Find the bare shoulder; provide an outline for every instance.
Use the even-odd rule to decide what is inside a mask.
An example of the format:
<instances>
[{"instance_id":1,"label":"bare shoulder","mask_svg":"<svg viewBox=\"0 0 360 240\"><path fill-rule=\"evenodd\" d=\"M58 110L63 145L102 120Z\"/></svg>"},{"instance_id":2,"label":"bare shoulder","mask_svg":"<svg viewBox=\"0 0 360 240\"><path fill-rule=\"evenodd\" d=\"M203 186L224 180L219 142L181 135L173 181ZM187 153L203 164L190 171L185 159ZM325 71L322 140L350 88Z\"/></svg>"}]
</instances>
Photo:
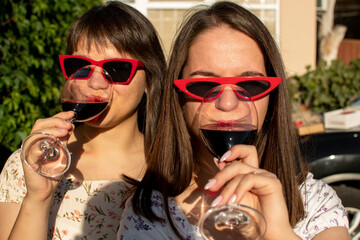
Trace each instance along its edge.
<instances>
[{"instance_id":1,"label":"bare shoulder","mask_svg":"<svg viewBox=\"0 0 360 240\"><path fill-rule=\"evenodd\" d=\"M316 235L313 239L314 240L350 240L350 236L348 231L346 227L336 226L337 227L332 227L325 230Z\"/></svg>"}]
</instances>

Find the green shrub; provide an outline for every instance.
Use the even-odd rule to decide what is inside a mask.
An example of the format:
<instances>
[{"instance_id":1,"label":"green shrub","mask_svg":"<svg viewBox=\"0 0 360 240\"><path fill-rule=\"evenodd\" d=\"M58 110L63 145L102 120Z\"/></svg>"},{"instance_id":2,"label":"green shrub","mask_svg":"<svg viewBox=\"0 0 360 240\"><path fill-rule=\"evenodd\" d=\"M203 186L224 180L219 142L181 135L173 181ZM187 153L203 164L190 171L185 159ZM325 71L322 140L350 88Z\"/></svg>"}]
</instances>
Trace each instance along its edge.
<instances>
[{"instance_id":1,"label":"green shrub","mask_svg":"<svg viewBox=\"0 0 360 240\"><path fill-rule=\"evenodd\" d=\"M1 102L0 107L0 144L12 150L18 148L25 136L29 134L32 126L37 118L48 117L60 111L59 101L61 86L64 81L58 62L58 54L65 54L66 36L67 30L73 21L91 7L101 2L101 0L27 0L1 0L0 7L0 81Z\"/></svg>"},{"instance_id":2,"label":"green shrub","mask_svg":"<svg viewBox=\"0 0 360 240\"><path fill-rule=\"evenodd\" d=\"M360 57L353 60L347 65L343 62L339 60L334 60L330 66L326 66L326 62L320 62L316 69L312 70L307 65L307 72L303 75L290 78L290 94L292 100L305 105L309 109L316 113L320 113L343 108L349 106L352 100L360 95Z\"/></svg>"}]
</instances>

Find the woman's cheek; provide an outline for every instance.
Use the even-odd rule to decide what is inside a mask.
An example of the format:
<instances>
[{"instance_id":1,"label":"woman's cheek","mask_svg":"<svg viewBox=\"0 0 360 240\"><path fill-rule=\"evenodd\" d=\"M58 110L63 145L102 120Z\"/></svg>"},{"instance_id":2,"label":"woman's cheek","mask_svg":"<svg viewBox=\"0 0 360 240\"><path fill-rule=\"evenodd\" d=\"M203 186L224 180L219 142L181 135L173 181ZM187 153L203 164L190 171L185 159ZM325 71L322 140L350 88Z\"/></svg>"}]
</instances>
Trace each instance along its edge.
<instances>
[{"instance_id":1,"label":"woman's cheek","mask_svg":"<svg viewBox=\"0 0 360 240\"><path fill-rule=\"evenodd\" d=\"M183 109L184 113L185 119L193 134L198 135L199 130L198 111L199 108L201 103L197 101L187 101L184 105Z\"/></svg>"},{"instance_id":2,"label":"woman's cheek","mask_svg":"<svg viewBox=\"0 0 360 240\"><path fill-rule=\"evenodd\" d=\"M255 100L254 102L257 110L258 118L258 130L260 130L261 129L264 122L264 120L266 116L267 111L269 102L269 96L267 96L262 98L258 100Z\"/></svg>"}]
</instances>

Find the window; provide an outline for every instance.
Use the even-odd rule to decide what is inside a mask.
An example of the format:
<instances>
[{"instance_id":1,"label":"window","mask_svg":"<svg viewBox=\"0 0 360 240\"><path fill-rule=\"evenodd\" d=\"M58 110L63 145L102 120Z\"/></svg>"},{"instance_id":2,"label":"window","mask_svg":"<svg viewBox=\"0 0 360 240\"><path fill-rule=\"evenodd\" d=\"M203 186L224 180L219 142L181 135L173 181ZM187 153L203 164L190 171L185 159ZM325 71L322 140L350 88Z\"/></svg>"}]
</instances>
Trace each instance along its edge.
<instances>
[{"instance_id":1,"label":"window","mask_svg":"<svg viewBox=\"0 0 360 240\"><path fill-rule=\"evenodd\" d=\"M158 31L164 45L164 49L168 53L170 46L179 23L182 17L189 8L201 4L209 4L213 2L209 0L189 0L185 1L165 0L125 0L124 2L134 7L148 17ZM279 0L233 0L249 10L259 17L269 29L275 39L278 39L280 27L279 24L280 20L280 11L279 13L280 5Z\"/></svg>"}]
</instances>

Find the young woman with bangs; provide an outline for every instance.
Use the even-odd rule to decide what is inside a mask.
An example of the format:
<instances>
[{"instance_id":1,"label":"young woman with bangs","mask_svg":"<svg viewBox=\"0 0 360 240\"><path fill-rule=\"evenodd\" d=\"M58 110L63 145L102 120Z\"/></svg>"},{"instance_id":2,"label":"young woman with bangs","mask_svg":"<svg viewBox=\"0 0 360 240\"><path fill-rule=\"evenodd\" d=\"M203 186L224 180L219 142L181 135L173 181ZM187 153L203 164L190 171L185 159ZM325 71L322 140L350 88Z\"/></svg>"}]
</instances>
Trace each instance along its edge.
<instances>
[{"instance_id":1,"label":"young woman with bangs","mask_svg":"<svg viewBox=\"0 0 360 240\"><path fill-rule=\"evenodd\" d=\"M130 186L123 181L122 174L141 180L145 167L145 156L153 141L158 119L164 72L166 65L161 45L154 27L141 13L129 6L118 1L109 1L91 9L73 23L68 34L66 55L61 55L59 59L65 75L87 64L94 64L106 70L104 61L108 63L123 62L132 63L131 72L108 71L112 79L112 103L95 121L85 122L75 127L68 121L74 117L74 111L61 112L49 118L36 120L31 132L44 132L62 139L71 153L72 162L69 170L59 179L43 177L30 169L20 158L20 151L14 152L7 162L0 176L0 239L115 239L122 211L120 205ZM124 83L121 79L127 79Z\"/></svg>"},{"instance_id":2,"label":"young woman with bangs","mask_svg":"<svg viewBox=\"0 0 360 240\"><path fill-rule=\"evenodd\" d=\"M311 239L349 239L347 218L345 210L335 192L331 187L320 181L314 179L302 157L292 120L286 82L286 76L280 53L270 33L264 25L256 16L235 3L219 1L210 6L203 6L193 9L186 17L178 32L174 42L167 71L161 116L154 146L149 156L147 171L132 197L127 201L120 226L119 239L201 239L196 221L192 217L192 210L196 205L195 201L204 189L214 192L221 191L220 195L212 202L212 206L238 203L250 206L260 211L267 221L267 229L264 239L270 240ZM244 90L250 93L257 109L258 121L257 140L254 145L236 145L214 162L213 157L203 142L199 132L198 112L201 102L206 96L201 95L201 88L208 89L206 81L214 83L230 82L234 85L238 83L248 83ZM260 78L271 87L260 92L253 93L250 82ZM197 83L197 91L191 91L189 83Z\"/></svg>"}]
</instances>

